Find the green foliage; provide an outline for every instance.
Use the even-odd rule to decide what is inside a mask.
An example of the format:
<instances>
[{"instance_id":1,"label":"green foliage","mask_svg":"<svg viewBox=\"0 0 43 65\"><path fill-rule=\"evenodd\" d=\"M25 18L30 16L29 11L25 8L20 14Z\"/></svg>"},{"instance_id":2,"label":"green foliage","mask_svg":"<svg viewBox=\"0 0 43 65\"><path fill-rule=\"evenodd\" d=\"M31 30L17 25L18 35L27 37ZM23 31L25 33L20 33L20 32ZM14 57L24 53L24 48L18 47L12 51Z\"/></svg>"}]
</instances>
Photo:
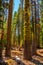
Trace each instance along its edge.
<instances>
[{"instance_id":1,"label":"green foliage","mask_svg":"<svg viewBox=\"0 0 43 65\"><path fill-rule=\"evenodd\" d=\"M0 20L0 22L3 22L3 20Z\"/></svg>"},{"instance_id":2,"label":"green foliage","mask_svg":"<svg viewBox=\"0 0 43 65\"><path fill-rule=\"evenodd\" d=\"M0 10L4 10L3 6L0 6Z\"/></svg>"}]
</instances>

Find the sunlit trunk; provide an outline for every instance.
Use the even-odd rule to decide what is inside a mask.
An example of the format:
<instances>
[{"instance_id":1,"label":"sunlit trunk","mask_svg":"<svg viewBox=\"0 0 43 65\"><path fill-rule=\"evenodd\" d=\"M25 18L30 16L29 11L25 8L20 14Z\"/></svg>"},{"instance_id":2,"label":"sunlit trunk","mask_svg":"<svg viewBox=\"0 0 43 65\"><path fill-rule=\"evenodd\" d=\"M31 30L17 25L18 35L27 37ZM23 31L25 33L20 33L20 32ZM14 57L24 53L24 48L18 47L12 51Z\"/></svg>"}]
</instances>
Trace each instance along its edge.
<instances>
[{"instance_id":1,"label":"sunlit trunk","mask_svg":"<svg viewBox=\"0 0 43 65\"><path fill-rule=\"evenodd\" d=\"M30 5L28 4L30 4L29 0L25 0L25 13L24 11L25 15L24 28L24 59L30 60L32 58L31 51L31 36L30 23Z\"/></svg>"}]
</instances>

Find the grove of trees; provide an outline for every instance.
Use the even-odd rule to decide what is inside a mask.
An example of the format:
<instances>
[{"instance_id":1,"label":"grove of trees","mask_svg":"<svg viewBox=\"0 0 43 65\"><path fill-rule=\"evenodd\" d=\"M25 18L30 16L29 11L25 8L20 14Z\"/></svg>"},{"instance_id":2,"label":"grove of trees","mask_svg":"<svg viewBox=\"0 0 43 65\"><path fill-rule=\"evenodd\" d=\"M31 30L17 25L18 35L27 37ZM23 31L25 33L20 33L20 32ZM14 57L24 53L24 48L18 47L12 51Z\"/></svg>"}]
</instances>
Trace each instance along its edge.
<instances>
[{"instance_id":1,"label":"grove of trees","mask_svg":"<svg viewBox=\"0 0 43 65\"><path fill-rule=\"evenodd\" d=\"M42 48L43 50L43 0L40 1L40 2L37 0L38 1L34 0L35 1L31 0L20 0L20 3L17 11L14 11L14 14L13 11L13 6L15 6L15 4L13 4L14 0L0 0L0 58L2 58L2 53L4 48L5 50L5 57L11 57L11 51L13 48L17 48L17 49L21 50L22 47L24 49L23 54L24 59L29 60L31 59L33 55L37 54L36 50L37 52L37 49L41 49Z\"/></svg>"}]
</instances>

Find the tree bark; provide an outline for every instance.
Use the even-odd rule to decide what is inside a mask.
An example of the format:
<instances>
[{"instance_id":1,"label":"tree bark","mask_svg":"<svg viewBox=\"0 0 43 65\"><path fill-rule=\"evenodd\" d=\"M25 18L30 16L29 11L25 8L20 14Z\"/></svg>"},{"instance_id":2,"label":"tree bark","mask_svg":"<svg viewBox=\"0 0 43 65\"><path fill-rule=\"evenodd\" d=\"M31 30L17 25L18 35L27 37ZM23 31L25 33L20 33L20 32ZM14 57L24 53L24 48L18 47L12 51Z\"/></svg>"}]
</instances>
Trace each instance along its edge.
<instances>
[{"instance_id":1,"label":"tree bark","mask_svg":"<svg viewBox=\"0 0 43 65\"><path fill-rule=\"evenodd\" d=\"M32 58L31 51L31 36L30 23L30 9L29 0L25 0L25 10L24 14L25 12L25 16L24 29L24 59L29 60Z\"/></svg>"},{"instance_id":2,"label":"tree bark","mask_svg":"<svg viewBox=\"0 0 43 65\"><path fill-rule=\"evenodd\" d=\"M7 30L7 40L6 51L5 56L10 57L11 57L11 29L12 17L12 12L13 4L13 0L10 0L9 7L8 19Z\"/></svg>"}]
</instances>

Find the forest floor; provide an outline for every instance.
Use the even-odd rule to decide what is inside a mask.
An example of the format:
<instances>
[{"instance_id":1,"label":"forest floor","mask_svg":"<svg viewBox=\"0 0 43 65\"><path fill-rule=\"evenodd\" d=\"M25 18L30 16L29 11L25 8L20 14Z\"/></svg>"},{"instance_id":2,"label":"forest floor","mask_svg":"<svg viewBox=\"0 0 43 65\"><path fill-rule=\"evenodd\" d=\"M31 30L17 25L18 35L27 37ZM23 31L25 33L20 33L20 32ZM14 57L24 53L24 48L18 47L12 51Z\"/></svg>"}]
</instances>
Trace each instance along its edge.
<instances>
[{"instance_id":1,"label":"forest floor","mask_svg":"<svg viewBox=\"0 0 43 65\"><path fill-rule=\"evenodd\" d=\"M7 65L43 65L43 49L38 49L37 51L37 55L32 56L32 57L31 61L25 60L23 58L23 51L13 50L11 50L11 55L12 57L11 58L7 58L3 57L3 60L9 64Z\"/></svg>"}]
</instances>

